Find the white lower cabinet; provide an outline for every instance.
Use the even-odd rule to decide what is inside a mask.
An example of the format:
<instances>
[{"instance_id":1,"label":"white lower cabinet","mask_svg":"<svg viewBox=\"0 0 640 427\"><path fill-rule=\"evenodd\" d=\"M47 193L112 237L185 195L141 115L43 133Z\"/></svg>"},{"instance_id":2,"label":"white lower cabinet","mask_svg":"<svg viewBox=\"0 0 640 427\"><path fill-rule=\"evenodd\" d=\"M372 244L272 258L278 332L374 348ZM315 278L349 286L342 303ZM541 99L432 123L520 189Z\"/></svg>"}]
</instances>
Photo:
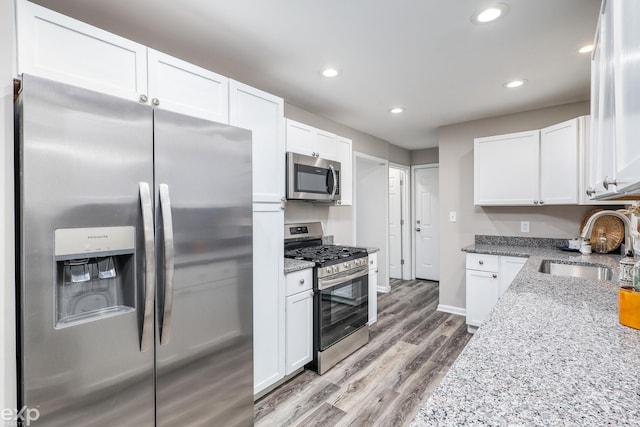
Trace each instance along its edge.
<instances>
[{"instance_id":1,"label":"white lower cabinet","mask_svg":"<svg viewBox=\"0 0 640 427\"><path fill-rule=\"evenodd\" d=\"M300 271L289 273L285 276L286 288L286 328L285 375L289 375L312 360L313 326L313 292L312 287L313 283L312 268Z\"/></svg>"},{"instance_id":2,"label":"white lower cabinet","mask_svg":"<svg viewBox=\"0 0 640 427\"><path fill-rule=\"evenodd\" d=\"M473 332L480 326L491 311L500 297L506 290L526 262L528 258L478 254L467 254L466 265L466 321L469 331Z\"/></svg>"},{"instance_id":3,"label":"white lower cabinet","mask_svg":"<svg viewBox=\"0 0 640 427\"><path fill-rule=\"evenodd\" d=\"M377 253L371 253L368 255L369 259L368 288L369 289L368 298L368 324L371 325L377 321L377 293L378 271L378 266Z\"/></svg>"}]
</instances>

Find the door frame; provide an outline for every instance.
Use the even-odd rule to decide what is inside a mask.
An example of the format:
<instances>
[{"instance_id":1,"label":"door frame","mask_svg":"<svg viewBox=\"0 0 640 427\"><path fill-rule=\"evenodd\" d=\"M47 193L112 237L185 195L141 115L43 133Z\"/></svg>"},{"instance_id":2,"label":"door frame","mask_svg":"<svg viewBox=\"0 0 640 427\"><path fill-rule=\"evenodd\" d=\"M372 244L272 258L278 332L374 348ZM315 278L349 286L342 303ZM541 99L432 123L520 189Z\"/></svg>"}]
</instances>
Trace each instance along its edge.
<instances>
[{"instance_id":1,"label":"door frame","mask_svg":"<svg viewBox=\"0 0 640 427\"><path fill-rule=\"evenodd\" d=\"M416 264L416 242L413 236L414 236L413 229L415 221L416 215L415 210L416 206L415 193L415 180L414 178L416 170L424 169L437 168L439 173L439 163L430 163L432 164L411 165L411 196L410 194L411 201L411 216L410 221L411 227L411 231L410 235L412 236L411 243L411 279L414 280L416 279L416 272L415 268Z\"/></svg>"},{"instance_id":2,"label":"door frame","mask_svg":"<svg viewBox=\"0 0 640 427\"><path fill-rule=\"evenodd\" d=\"M353 150L352 176L354 181L354 185L352 198L353 202L352 217L352 239L354 246L357 245L357 228L356 224L358 208L357 203L357 158L374 163L380 163L386 168L387 195L384 208L385 216L384 222L386 239L384 243L384 247L379 247L380 251L378 254L378 265L382 264L386 266L385 270L386 275L382 280L382 285L377 286L377 292L386 293L390 291L388 272L389 260L389 250L388 237L389 231L388 216L388 180L389 160L362 153ZM381 283L379 278L378 283ZM385 256L380 256L382 254Z\"/></svg>"},{"instance_id":3,"label":"door frame","mask_svg":"<svg viewBox=\"0 0 640 427\"><path fill-rule=\"evenodd\" d=\"M389 168L399 169L404 172L404 182L401 193L402 197L401 208L401 220L405 221L401 229L402 243L402 252L405 262L401 269L402 275L402 280L409 280L414 278L413 268L412 233L409 232L411 224L411 214L410 207L412 206L411 201L411 183L413 182L411 168L412 167L389 162Z\"/></svg>"}]
</instances>

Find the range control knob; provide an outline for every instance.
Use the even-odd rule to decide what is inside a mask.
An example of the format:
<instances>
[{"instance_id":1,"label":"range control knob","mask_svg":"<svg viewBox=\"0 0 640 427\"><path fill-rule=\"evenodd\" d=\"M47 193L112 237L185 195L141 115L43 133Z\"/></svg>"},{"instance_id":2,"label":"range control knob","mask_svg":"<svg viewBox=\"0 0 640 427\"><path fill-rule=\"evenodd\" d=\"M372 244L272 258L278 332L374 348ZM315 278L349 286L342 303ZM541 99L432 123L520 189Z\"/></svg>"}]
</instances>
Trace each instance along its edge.
<instances>
[{"instance_id":1,"label":"range control knob","mask_svg":"<svg viewBox=\"0 0 640 427\"><path fill-rule=\"evenodd\" d=\"M325 271L327 274L331 274L332 272L332 268L330 267L326 267Z\"/></svg>"}]
</instances>

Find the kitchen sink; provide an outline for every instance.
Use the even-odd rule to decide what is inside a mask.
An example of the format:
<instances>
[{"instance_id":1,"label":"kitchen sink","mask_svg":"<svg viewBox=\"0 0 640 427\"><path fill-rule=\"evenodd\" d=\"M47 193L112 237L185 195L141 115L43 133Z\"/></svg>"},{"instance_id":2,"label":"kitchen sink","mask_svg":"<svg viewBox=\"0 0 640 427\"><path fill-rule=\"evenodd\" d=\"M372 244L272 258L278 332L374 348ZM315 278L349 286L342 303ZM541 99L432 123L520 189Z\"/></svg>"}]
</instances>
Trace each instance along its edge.
<instances>
[{"instance_id":1,"label":"kitchen sink","mask_svg":"<svg viewBox=\"0 0 640 427\"><path fill-rule=\"evenodd\" d=\"M585 278L586 279L605 280L610 281L613 277L613 272L611 268L605 266L578 264L565 264L556 262L549 260L544 260L541 264L539 270L540 272L557 276Z\"/></svg>"}]
</instances>

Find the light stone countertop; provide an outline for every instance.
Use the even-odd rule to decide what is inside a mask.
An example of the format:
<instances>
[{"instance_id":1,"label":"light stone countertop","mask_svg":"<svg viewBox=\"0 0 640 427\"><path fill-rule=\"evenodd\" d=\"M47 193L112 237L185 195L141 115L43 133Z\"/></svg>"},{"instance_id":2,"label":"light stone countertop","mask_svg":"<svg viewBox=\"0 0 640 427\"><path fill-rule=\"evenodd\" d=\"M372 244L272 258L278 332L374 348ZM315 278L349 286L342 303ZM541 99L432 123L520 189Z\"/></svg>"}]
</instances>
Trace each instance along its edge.
<instances>
[{"instance_id":1,"label":"light stone countertop","mask_svg":"<svg viewBox=\"0 0 640 427\"><path fill-rule=\"evenodd\" d=\"M640 331L621 325L618 321L617 300L619 256L563 252L557 249L482 244L463 248L466 252L530 257L525 265L412 422L411 427L477 425L512 426L567 426L640 425ZM614 281L609 282L551 275L538 272L539 264L546 259L569 263L592 263L609 266L614 270Z\"/></svg>"},{"instance_id":2,"label":"light stone countertop","mask_svg":"<svg viewBox=\"0 0 640 427\"><path fill-rule=\"evenodd\" d=\"M284 258L284 268L285 274L289 273L315 267L315 263L310 261L300 260L295 259L291 258Z\"/></svg>"}]
</instances>

